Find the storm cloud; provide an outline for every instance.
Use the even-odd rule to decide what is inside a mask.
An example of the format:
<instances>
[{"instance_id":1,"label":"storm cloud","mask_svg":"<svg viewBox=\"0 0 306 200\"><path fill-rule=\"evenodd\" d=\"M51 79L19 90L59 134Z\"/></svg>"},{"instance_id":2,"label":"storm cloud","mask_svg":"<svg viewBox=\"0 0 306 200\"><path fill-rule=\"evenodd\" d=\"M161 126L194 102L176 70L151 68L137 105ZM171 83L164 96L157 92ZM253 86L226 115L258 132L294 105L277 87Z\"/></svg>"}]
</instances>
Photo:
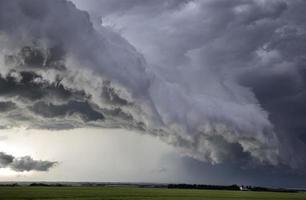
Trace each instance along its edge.
<instances>
[{"instance_id":1,"label":"storm cloud","mask_svg":"<svg viewBox=\"0 0 306 200\"><path fill-rule=\"evenodd\" d=\"M230 114L230 119L236 119L234 111L220 112L225 110L221 105L232 108L236 111L241 109L230 104L226 93L230 93L237 103L242 98L247 98L246 102L254 105L262 119L267 119L268 133L264 137L275 135L272 144L277 152L278 165L288 165L302 170L305 165L305 156L300 152L305 152L305 135L304 131L305 117L304 101L305 85L304 61L306 25L303 10L306 2L301 0L293 1L280 0L270 1L235 0L231 1L220 0L214 1L199 1L195 0L187 1L140 1L135 0L125 1L101 1L91 0L86 3L77 0L73 1L80 7L90 11L92 16L97 18L101 17L102 24L112 27L118 31L141 51L148 62L154 66L153 70L169 82L179 85L180 89L187 88L188 94L203 94L206 100L217 105L212 112L221 114L223 117L215 117L214 123L220 121L226 114ZM235 138L231 144L221 142L226 135L221 133L222 137L205 137L203 144L198 137L190 146L198 146L206 153L210 152L221 160L233 156L231 160L249 160L250 151L262 158L266 153L252 150L248 151L240 146L255 145L257 139L244 143L240 141L237 147ZM243 122L256 123L258 119L249 119L242 116L235 125ZM245 130L240 130L239 136L245 135ZM251 134L258 136L258 131L253 130ZM202 104L196 109L209 106ZM226 99L223 103L217 104L222 99ZM211 97L215 97L215 100L207 100ZM206 134L200 133L199 138ZM227 124L223 119L221 124ZM234 131L230 130L231 136Z\"/></svg>"},{"instance_id":2,"label":"storm cloud","mask_svg":"<svg viewBox=\"0 0 306 200\"><path fill-rule=\"evenodd\" d=\"M38 160L35 160L29 156L25 156L23 157L17 158L9 154L3 153L5 152L0 152L0 168L9 168L13 170L18 172L29 171L47 171L51 168L55 166L58 163L54 162Z\"/></svg>"},{"instance_id":3,"label":"storm cloud","mask_svg":"<svg viewBox=\"0 0 306 200\"><path fill-rule=\"evenodd\" d=\"M45 1L33 0L23 1L19 0L9 1L0 0L0 43L1 47L0 90L1 103L0 108L2 119L1 128L24 126L28 128L67 129L82 127L125 128L157 136L180 149L182 153L196 159L213 163L229 162L283 165L300 168L306 164L305 158L298 153L305 149L305 137L303 131L304 109L304 55L306 26L302 8L306 1L247 1L241 0L223 1L90 1L88 5L93 12L93 19L87 12L78 10L73 3L62 0ZM102 25L95 18L100 11L102 18Z\"/></svg>"}]
</instances>

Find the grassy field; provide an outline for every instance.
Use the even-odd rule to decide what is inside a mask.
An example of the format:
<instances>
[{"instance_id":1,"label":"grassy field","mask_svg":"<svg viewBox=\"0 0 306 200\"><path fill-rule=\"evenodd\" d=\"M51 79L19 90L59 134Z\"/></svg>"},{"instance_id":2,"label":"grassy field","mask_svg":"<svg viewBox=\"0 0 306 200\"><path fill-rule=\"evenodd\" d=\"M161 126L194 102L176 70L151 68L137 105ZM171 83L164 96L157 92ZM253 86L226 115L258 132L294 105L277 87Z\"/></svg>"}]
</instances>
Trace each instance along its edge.
<instances>
[{"instance_id":1,"label":"grassy field","mask_svg":"<svg viewBox=\"0 0 306 200\"><path fill-rule=\"evenodd\" d=\"M74 199L83 199L96 200L100 199L107 200L173 200L306 200L306 193L285 193L263 192L250 192L210 190L194 190L172 189L155 189L145 188L123 187L0 187L0 200L19 199L47 199L51 200L58 199L56 200L63 199L67 200Z\"/></svg>"}]
</instances>

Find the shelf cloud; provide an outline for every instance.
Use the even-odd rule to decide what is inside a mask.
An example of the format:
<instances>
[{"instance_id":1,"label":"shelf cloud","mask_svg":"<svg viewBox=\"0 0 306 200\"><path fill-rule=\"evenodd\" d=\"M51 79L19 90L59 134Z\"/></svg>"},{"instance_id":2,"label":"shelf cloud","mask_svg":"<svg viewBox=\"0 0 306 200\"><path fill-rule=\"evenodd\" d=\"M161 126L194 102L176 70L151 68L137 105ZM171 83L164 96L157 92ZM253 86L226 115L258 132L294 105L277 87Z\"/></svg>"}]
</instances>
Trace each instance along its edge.
<instances>
[{"instance_id":1,"label":"shelf cloud","mask_svg":"<svg viewBox=\"0 0 306 200\"><path fill-rule=\"evenodd\" d=\"M93 4L105 8L105 16L113 16L115 21L122 22L121 16L125 15L126 25L136 26L135 17L140 16L147 20L143 26L149 28L142 33L149 39L138 45L153 43L152 49L143 49L142 54L112 27L105 25L102 17L102 25L91 19L89 13L80 10L71 2L60 0L45 1L35 0L18 0L8 1L0 0L0 105L1 125L3 129L21 126L34 129L47 129L56 130L83 127L119 128L134 130L159 137L164 141L177 147L184 154L199 160L214 163L231 162L275 165L285 165L300 168L306 164L305 159L295 152L304 150L306 138L303 132L305 115L305 81L304 70L306 29L302 7L306 5L304 1L153 1L89 1ZM38 162L26 157L15 160L12 156L3 153L1 162L18 171L29 170L47 170L55 164L47 161ZM157 28L150 35L150 25ZM155 56L148 57L149 52ZM157 17L151 17L157 13Z\"/></svg>"}]
</instances>

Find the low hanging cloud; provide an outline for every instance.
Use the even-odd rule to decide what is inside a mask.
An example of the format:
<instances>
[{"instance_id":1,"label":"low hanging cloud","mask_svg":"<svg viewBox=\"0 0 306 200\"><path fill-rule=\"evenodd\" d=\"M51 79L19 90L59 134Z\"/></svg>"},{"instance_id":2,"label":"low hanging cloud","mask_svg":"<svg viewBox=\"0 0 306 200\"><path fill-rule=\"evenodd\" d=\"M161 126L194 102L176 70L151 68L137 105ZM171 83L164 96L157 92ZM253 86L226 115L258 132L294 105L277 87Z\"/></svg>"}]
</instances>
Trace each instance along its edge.
<instances>
[{"instance_id":1,"label":"low hanging cloud","mask_svg":"<svg viewBox=\"0 0 306 200\"><path fill-rule=\"evenodd\" d=\"M161 28L154 31L156 38L147 40L157 45L150 49L144 49L144 56L110 27L97 24L91 21L88 13L77 9L73 3L62 0L23 0L6 1L0 0L0 44L1 48L0 61L0 95L1 127L6 128L22 126L39 129L70 129L80 127L125 128L157 136L180 149L183 153L200 160L216 163L233 161L263 163L275 165L288 163L289 154L284 156L283 152L291 148L290 144L285 144L288 130L279 126L279 121L273 119L274 111L261 99L265 97L260 92L266 90L265 81L271 81L279 75L295 77L295 72L288 68L302 68L303 57L286 50L289 42L298 38L303 42L304 29L298 24L290 23L299 21L302 16L287 14L287 10L296 10L301 2L291 3L284 1L277 1L270 3L263 1L172 1L167 4L146 3L129 1L121 7L133 26L133 17L151 15L160 13L159 18L148 17L148 24ZM110 15L122 14L122 9L117 12L114 5ZM143 9L155 8L153 12L136 12ZM143 34L149 36L150 27ZM156 56L147 58L149 53ZM298 44L294 48L303 48ZM281 73L287 70L293 73ZM157 26L157 21L164 24ZM273 78L266 78L267 73ZM296 164L302 166L303 161ZM268 96L269 101L274 96Z\"/></svg>"},{"instance_id":2,"label":"low hanging cloud","mask_svg":"<svg viewBox=\"0 0 306 200\"><path fill-rule=\"evenodd\" d=\"M241 0L228 1L224 0L212 0L202 1L196 0L184 1L140 1L134 0L124 1L90 0L85 3L78 0L74 0L78 6L89 11L94 18L102 17L102 23L116 29L142 52L148 62L154 65L153 70L172 83L188 88L189 93L204 93L207 100L208 96L223 97L227 93L217 88L221 84L238 99L245 95L227 82L230 80L250 93L250 99L265 112L277 138L279 163L303 170L306 163L305 156L301 153L305 151L305 111L304 107L305 77L304 69L305 35L305 17L304 13L305 1L301 0L293 1L286 0L264 1L251 0L247 1ZM228 157L235 155L244 158L246 152L238 149L242 148L234 144L231 151L225 150L224 144L220 143L212 152L221 152ZM252 122L257 120L245 120ZM213 109L219 113L218 109Z\"/></svg>"},{"instance_id":3,"label":"low hanging cloud","mask_svg":"<svg viewBox=\"0 0 306 200\"><path fill-rule=\"evenodd\" d=\"M51 168L53 167L58 163L56 162L45 161L39 160L35 160L29 156L26 156L17 158L12 155L4 153L5 152L0 152L0 168L9 168L13 170L18 172L31 171L47 171Z\"/></svg>"}]
</instances>

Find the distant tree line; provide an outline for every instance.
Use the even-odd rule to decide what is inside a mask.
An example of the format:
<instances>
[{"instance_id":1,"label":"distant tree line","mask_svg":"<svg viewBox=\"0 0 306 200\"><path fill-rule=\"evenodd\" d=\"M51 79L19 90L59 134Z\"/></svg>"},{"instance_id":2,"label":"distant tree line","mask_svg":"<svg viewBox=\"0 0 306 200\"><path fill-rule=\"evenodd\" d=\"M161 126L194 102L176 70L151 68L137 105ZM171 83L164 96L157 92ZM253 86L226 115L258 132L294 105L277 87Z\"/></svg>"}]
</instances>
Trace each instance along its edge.
<instances>
[{"instance_id":1,"label":"distant tree line","mask_svg":"<svg viewBox=\"0 0 306 200\"><path fill-rule=\"evenodd\" d=\"M298 192L300 191L292 189L280 188L273 188L257 187L247 186L248 189L252 191L263 191L278 192Z\"/></svg>"},{"instance_id":2,"label":"distant tree line","mask_svg":"<svg viewBox=\"0 0 306 200\"><path fill-rule=\"evenodd\" d=\"M238 191L241 190L240 187L244 188L247 191L257 191L276 192L298 192L298 190L289 189L281 188L269 188L265 187L247 186L241 186L235 185L237 184L227 186L217 185L212 185L194 184L169 184L168 187L170 189L199 189L218 190L234 190Z\"/></svg>"},{"instance_id":3,"label":"distant tree line","mask_svg":"<svg viewBox=\"0 0 306 200\"><path fill-rule=\"evenodd\" d=\"M55 184L51 183L53 184L45 183L32 183L28 186L36 187L34 186L43 187L41 186L45 187L49 187L47 186L54 187L58 187L69 186L67 185L66 185L58 183L53 183Z\"/></svg>"},{"instance_id":4,"label":"distant tree line","mask_svg":"<svg viewBox=\"0 0 306 200\"><path fill-rule=\"evenodd\" d=\"M240 190L240 187L237 185L222 186L220 185L210 185L194 184L170 184L169 183L168 188L173 189L203 189L220 190Z\"/></svg>"},{"instance_id":5,"label":"distant tree line","mask_svg":"<svg viewBox=\"0 0 306 200\"><path fill-rule=\"evenodd\" d=\"M14 187L21 186L17 183L11 183L9 184L0 184L0 186L7 187Z\"/></svg>"}]
</instances>

